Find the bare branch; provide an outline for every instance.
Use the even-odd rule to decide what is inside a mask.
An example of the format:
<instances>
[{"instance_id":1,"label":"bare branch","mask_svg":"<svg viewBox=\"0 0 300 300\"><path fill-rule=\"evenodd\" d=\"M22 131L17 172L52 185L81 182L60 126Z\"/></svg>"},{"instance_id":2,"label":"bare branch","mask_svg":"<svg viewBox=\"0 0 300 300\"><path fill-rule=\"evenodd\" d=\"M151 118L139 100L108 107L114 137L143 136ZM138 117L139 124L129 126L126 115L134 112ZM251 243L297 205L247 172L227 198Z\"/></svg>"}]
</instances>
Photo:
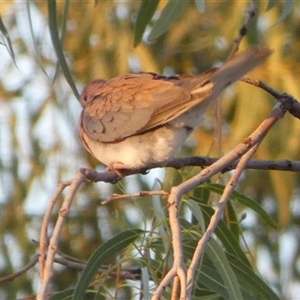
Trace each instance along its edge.
<instances>
[{"instance_id":1,"label":"bare branch","mask_svg":"<svg viewBox=\"0 0 300 300\"><path fill-rule=\"evenodd\" d=\"M44 216L40 233L40 239L39 246L40 254L39 258L40 272L40 278L43 279L44 269L44 265L46 257L46 250L48 246L48 227L52 213L55 204L57 200L64 188L70 185L72 181L65 181L59 183L55 192L48 206Z\"/></svg>"},{"instance_id":2,"label":"bare branch","mask_svg":"<svg viewBox=\"0 0 300 300\"><path fill-rule=\"evenodd\" d=\"M269 86L261 81L260 80L252 79L248 77L244 77L239 80L246 83L247 83L256 87L258 87L262 89L271 95L276 99L280 97L281 93L280 93Z\"/></svg>"},{"instance_id":3,"label":"bare branch","mask_svg":"<svg viewBox=\"0 0 300 300\"><path fill-rule=\"evenodd\" d=\"M109 202L116 200L130 198L135 198L149 196L157 195L160 196L168 196L169 194L168 192L162 190L158 191L142 191L132 194L114 194L110 197L100 203L103 205L107 204Z\"/></svg>"},{"instance_id":4,"label":"bare branch","mask_svg":"<svg viewBox=\"0 0 300 300\"><path fill-rule=\"evenodd\" d=\"M177 275L176 277L175 275L174 282L172 290L171 300L177 300L180 292L180 281Z\"/></svg>"},{"instance_id":5,"label":"bare branch","mask_svg":"<svg viewBox=\"0 0 300 300\"><path fill-rule=\"evenodd\" d=\"M258 160L254 159L247 162L245 169L262 170L268 170L289 171L296 172L300 171L300 161L282 160ZM176 169L180 169L184 167L194 166L198 166L203 168L211 165L221 158L213 158L205 156L194 156L192 157L174 158L167 163L164 167L168 167ZM119 179L120 179L118 175L111 171L96 172L96 171L88 169L84 169L85 174L88 174L89 180L95 182L102 181L103 178L105 178L104 182L115 183ZM237 160L228 165L228 166L219 172L223 173L235 169L239 161ZM135 169L137 170L132 171L132 175L137 174L143 174L140 172L144 170ZM154 168L163 168L163 166L152 167ZM132 197L132 195L129 196Z\"/></svg>"},{"instance_id":6,"label":"bare branch","mask_svg":"<svg viewBox=\"0 0 300 300\"><path fill-rule=\"evenodd\" d=\"M86 265L86 262L79 262L74 258L70 260L69 260L62 256L55 256L54 261L55 262L57 263L73 269L80 270L80 271L84 269ZM135 268L133 269L121 270L119 275L121 279L138 280L141 278L141 272L140 268ZM117 276L117 272L109 272L108 276L111 278L116 278ZM109 270L103 268L99 268L98 270L98 274L105 273Z\"/></svg>"},{"instance_id":7,"label":"bare branch","mask_svg":"<svg viewBox=\"0 0 300 300\"><path fill-rule=\"evenodd\" d=\"M177 275L177 271L175 266L173 266L166 275L165 275L160 284L154 293L151 299L152 300L157 300L161 299L161 296L166 288L172 281Z\"/></svg>"},{"instance_id":8,"label":"bare branch","mask_svg":"<svg viewBox=\"0 0 300 300\"><path fill-rule=\"evenodd\" d=\"M67 195L64 200L61 208L59 214L56 224L49 243L45 265L41 278L42 280L42 284L39 292L37 296L37 300L42 300L46 299L47 288L52 276L52 268L55 254L57 250L61 231L65 222L67 216L75 195L79 187L86 179L85 175L80 171L78 171L75 177L72 181ZM63 189L58 188L53 199L56 200L59 191ZM54 203L51 202L49 206L53 207ZM50 212L50 208L46 211Z\"/></svg>"},{"instance_id":9,"label":"bare branch","mask_svg":"<svg viewBox=\"0 0 300 300\"><path fill-rule=\"evenodd\" d=\"M38 261L39 257L39 255L36 255L31 262L26 265L18 271L12 274L5 276L1 278L0 279L0 283L7 282L7 281L11 281L25 273L36 265Z\"/></svg>"},{"instance_id":10,"label":"bare branch","mask_svg":"<svg viewBox=\"0 0 300 300\"><path fill-rule=\"evenodd\" d=\"M114 183L118 182L121 179L119 175L111 171L107 171L99 172L96 171L91 169L82 168L81 167L80 172L85 175L87 181L97 182L102 181L100 182ZM132 171L132 174L136 174L138 172ZM140 172L142 171L140 170L139 170Z\"/></svg>"},{"instance_id":11,"label":"bare branch","mask_svg":"<svg viewBox=\"0 0 300 300\"><path fill-rule=\"evenodd\" d=\"M270 170L291 171L295 172L300 170L300 161L282 160L256 160L254 159L247 162L245 169L264 170ZM221 158L213 158L201 156L193 156L195 157L175 158L168 163L167 167L171 167L177 169L190 166L198 166L203 167L210 166ZM227 172L236 168L239 161L237 160L231 164L221 171L223 173Z\"/></svg>"},{"instance_id":12,"label":"bare branch","mask_svg":"<svg viewBox=\"0 0 300 300\"><path fill-rule=\"evenodd\" d=\"M282 108L287 111L292 115L297 118L300 119L300 104L295 98L290 95L286 93L281 93L277 91L265 83L259 80L254 80L247 77L244 77L240 80L242 81L260 88L262 89L271 95L278 101L282 104Z\"/></svg>"},{"instance_id":13,"label":"bare branch","mask_svg":"<svg viewBox=\"0 0 300 300\"><path fill-rule=\"evenodd\" d=\"M240 28L238 36L234 41L234 43L230 53L227 59L227 61L231 59L239 49L239 46L241 42L243 37L247 34L248 30L248 28L253 18L257 15L258 7L258 1L256 0L252 0L250 8L247 10L247 14L243 26Z\"/></svg>"},{"instance_id":14,"label":"bare branch","mask_svg":"<svg viewBox=\"0 0 300 300\"><path fill-rule=\"evenodd\" d=\"M164 277L159 285L153 295L152 300L156 299L160 299L166 287L172 282L174 278L178 276L177 281L179 278L180 284L180 299L185 299L186 289L186 274L184 262L183 247L182 237L181 230L179 222L179 206L181 198L177 194L172 191L177 189L177 187L172 187L168 200L169 220L171 230L172 234L172 246L174 259L172 268L169 271Z\"/></svg>"}]
</instances>

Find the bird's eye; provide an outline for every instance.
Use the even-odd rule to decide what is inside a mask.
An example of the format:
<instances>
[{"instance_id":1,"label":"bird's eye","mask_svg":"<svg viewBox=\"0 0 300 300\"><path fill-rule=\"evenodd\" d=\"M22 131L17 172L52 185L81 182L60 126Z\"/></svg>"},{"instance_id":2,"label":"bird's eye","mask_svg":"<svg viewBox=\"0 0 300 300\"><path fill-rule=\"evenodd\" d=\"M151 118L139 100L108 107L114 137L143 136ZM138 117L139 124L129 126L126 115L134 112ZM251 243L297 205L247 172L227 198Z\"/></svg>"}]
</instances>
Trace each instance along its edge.
<instances>
[{"instance_id":1,"label":"bird's eye","mask_svg":"<svg viewBox=\"0 0 300 300\"><path fill-rule=\"evenodd\" d=\"M88 98L87 94L86 96L85 94L83 98L86 103L88 99Z\"/></svg>"}]
</instances>

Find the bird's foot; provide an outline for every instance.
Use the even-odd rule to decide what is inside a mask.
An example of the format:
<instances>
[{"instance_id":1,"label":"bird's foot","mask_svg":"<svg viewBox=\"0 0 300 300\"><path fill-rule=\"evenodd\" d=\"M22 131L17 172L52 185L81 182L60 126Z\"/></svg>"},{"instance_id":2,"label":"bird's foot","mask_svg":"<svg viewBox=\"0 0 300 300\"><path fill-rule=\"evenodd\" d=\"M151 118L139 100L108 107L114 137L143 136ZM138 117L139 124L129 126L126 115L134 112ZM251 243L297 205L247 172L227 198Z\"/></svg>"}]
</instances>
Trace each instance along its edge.
<instances>
[{"instance_id":1,"label":"bird's foot","mask_svg":"<svg viewBox=\"0 0 300 300\"><path fill-rule=\"evenodd\" d=\"M128 168L124 163L120 162L114 162L107 166L106 170L109 171L111 171L115 173L121 178L127 175L133 174L134 173L132 169Z\"/></svg>"},{"instance_id":2,"label":"bird's foot","mask_svg":"<svg viewBox=\"0 0 300 300\"><path fill-rule=\"evenodd\" d=\"M130 168L125 164L121 162L114 162L107 166L106 171L111 171L115 173L121 178L125 176L131 175L133 174L140 173L143 175L147 174L149 171L149 169L144 168L146 169L137 170Z\"/></svg>"}]
</instances>

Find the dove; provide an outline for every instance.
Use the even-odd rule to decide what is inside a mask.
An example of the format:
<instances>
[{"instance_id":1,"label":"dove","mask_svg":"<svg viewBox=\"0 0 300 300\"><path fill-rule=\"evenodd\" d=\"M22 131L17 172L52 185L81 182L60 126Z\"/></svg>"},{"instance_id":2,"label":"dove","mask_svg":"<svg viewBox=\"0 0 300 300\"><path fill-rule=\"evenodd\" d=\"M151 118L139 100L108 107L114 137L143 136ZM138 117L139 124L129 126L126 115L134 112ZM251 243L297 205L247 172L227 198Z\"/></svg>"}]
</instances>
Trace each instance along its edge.
<instances>
[{"instance_id":1,"label":"dove","mask_svg":"<svg viewBox=\"0 0 300 300\"><path fill-rule=\"evenodd\" d=\"M107 166L107 170L113 171L122 177L141 169L145 170L155 167L163 167L173 158L189 136L201 123L205 117L205 113L225 88L265 61L272 51L264 47L256 46L233 56L219 68L213 68L197 75L172 76L168 77L149 72L122 75L109 80L97 79L86 85L81 94L80 101L83 108L79 119L79 137L85 149L98 160Z\"/></svg>"}]
</instances>

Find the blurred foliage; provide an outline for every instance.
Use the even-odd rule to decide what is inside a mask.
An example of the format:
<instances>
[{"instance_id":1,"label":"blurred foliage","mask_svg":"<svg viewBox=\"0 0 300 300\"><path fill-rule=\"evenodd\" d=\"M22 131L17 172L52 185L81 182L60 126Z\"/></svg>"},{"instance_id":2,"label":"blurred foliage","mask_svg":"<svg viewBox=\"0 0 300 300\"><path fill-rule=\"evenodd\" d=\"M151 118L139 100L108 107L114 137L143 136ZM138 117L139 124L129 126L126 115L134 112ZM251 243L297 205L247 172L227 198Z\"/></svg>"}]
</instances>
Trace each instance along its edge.
<instances>
[{"instance_id":1,"label":"blurred foliage","mask_svg":"<svg viewBox=\"0 0 300 300\"><path fill-rule=\"evenodd\" d=\"M37 244L43 213L59 181L70 179L81 166L102 169L98 162L83 150L77 136L77 120L80 110L75 90L81 91L84 84L95 78L109 78L129 72L150 71L168 75L200 72L225 60L243 22L245 11L250 5L245 1L159 1L153 16L141 16L141 22L136 25L137 15L142 3L146 5L148 1L56 1L43 1L5 1L0 3L1 59L0 90L0 217L0 277L5 276L18 270L32 259L38 251ZM239 185L239 192L259 203L279 224L279 229L268 228L250 209L234 201L232 206L240 226L231 233L246 241L245 251L249 254L252 265L257 267L265 281L279 294L291 299L300 284L299 263L299 174L286 172L246 171ZM86 261L97 248L116 234L128 229L140 228L155 231L158 209L150 198L116 201L101 207L101 201L115 192L132 192L152 189L157 176L166 188L189 177L197 168L179 170L152 171L146 176L131 176L116 185L87 183L79 191L61 238L60 251ZM300 91L298 82L300 66L300 3L291 1L262 1L259 5L259 14L253 21L240 47L244 49L254 44L264 44L275 51L268 62L251 73L250 77L262 79L278 91L286 92L300 100ZM218 142L220 138L214 132L216 121L213 107L202 126L185 145L179 155L218 155L226 152L243 139L262 121L274 105L274 100L260 90L241 82L225 90L222 96L223 115L221 151ZM256 153L256 158L300 160L300 122L287 114L272 130ZM0 299L19 299L36 293L39 285L38 266L14 280L0 284ZM161 240L152 239L146 243L156 256L136 263L126 262L130 266L148 266L153 282L157 282L168 266L170 257ZM60 291L75 286L78 279L78 272L56 264L51 291ZM129 289L127 280L116 289L115 279L109 279L103 274L98 277L100 294L126 295L127 299L139 293L139 289ZM182 206L183 230L198 232L201 213L190 223L188 210ZM177 3L176 17L158 27L159 16L169 15L170 3ZM218 272L205 255L203 269L213 276ZM209 193L195 190L197 206ZM197 292L214 297L217 295L203 286L198 286ZM123 259L116 256L107 262L113 270ZM229 178L226 174L214 179L224 183ZM188 239L186 246L193 245L194 239ZM235 264L230 259L230 253L226 252L232 268ZM164 232L165 243L169 242L168 233ZM163 199L160 210L166 213ZM152 21L146 26L143 22L145 18ZM243 238L237 235L238 230L242 230ZM66 80L66 69L71 77ZM76 84L70 89L71 80ZM209 203L215 203L214 195ZM53 213L53 224L57 219ZM105 288L100 282L108 283Z\"/></svg>"}]
</instances>

